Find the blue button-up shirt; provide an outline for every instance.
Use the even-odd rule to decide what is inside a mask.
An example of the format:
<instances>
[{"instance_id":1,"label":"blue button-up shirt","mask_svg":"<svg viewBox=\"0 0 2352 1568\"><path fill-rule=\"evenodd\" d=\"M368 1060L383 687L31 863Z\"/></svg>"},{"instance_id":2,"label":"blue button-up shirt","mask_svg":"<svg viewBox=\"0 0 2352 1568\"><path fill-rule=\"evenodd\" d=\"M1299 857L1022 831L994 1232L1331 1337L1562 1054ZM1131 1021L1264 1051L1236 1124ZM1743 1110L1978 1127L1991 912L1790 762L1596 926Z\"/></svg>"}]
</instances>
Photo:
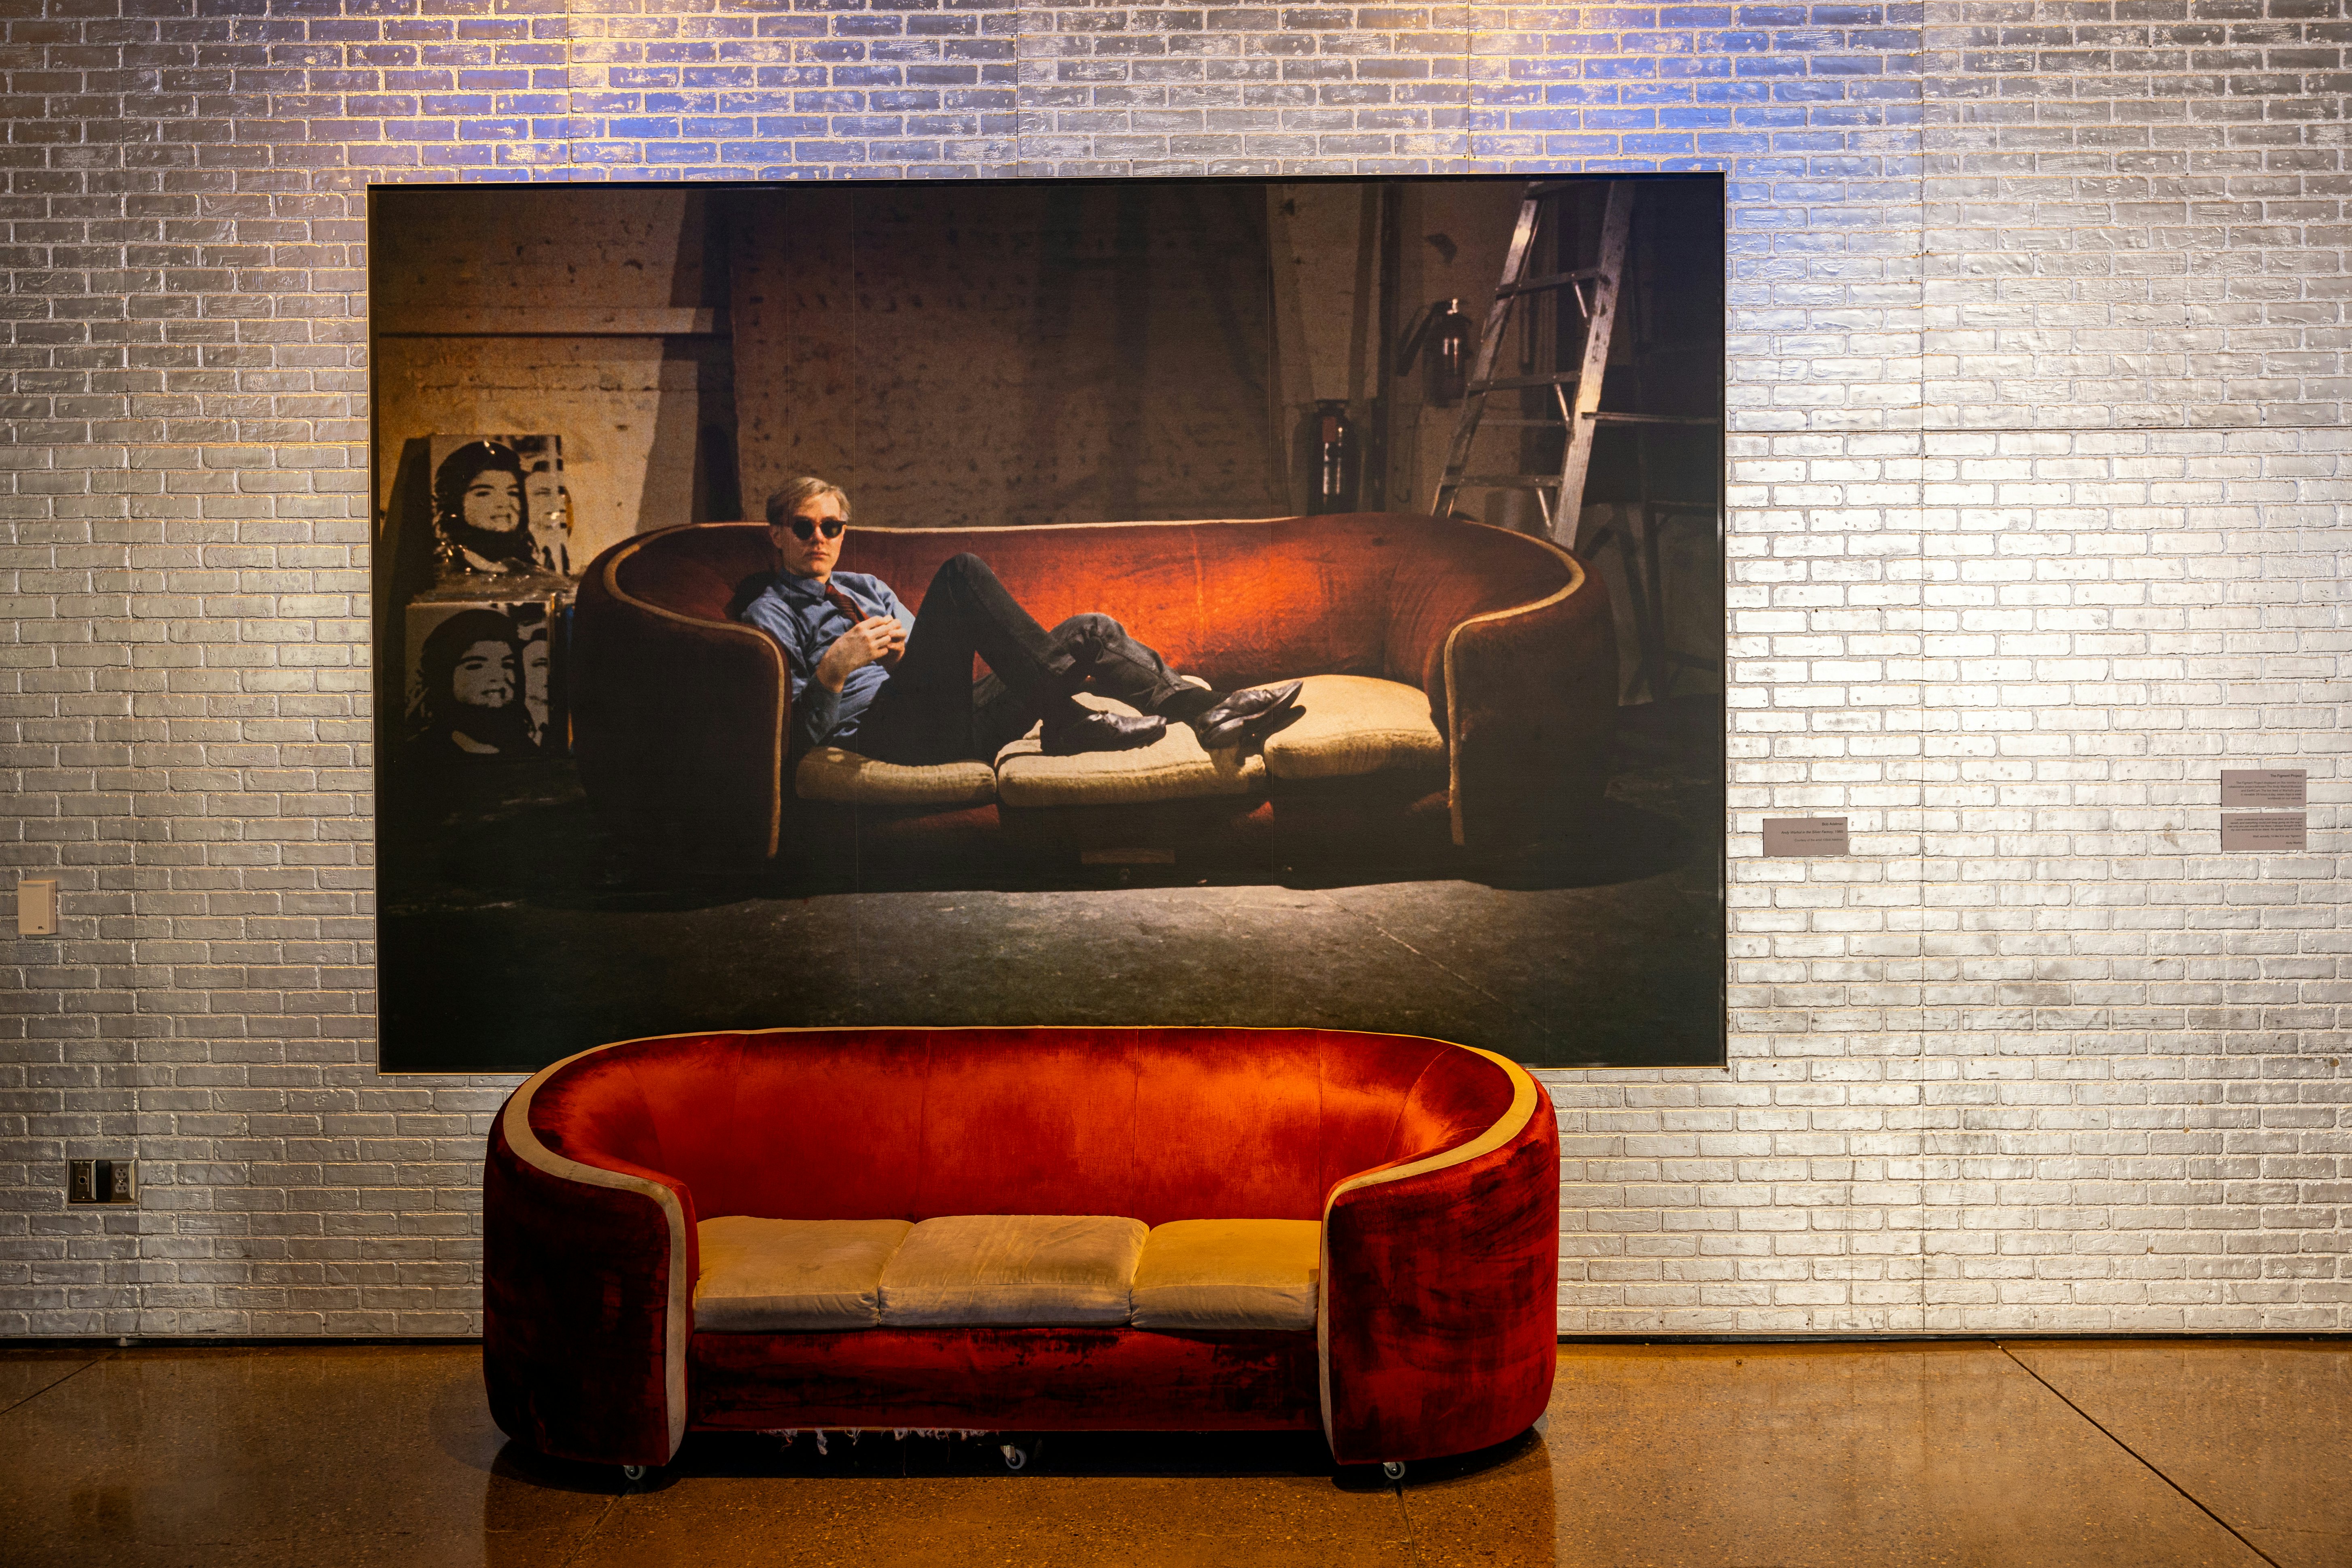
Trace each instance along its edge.
<instances>
[{"instance_id":1,"label":"blue button-up shirt","mask_svg":"<svg viewBox=\"0 0 2352 1568\"><path fill-rule=\"evenodd\" d=\"M817 745L850 746L863 715L891 672L879 663L868 663L850 672L837 695L813 679L815 667L834 643L856 623L827 600L819 582L781 572L742 612L742 620L769 633L782 646L788 666L793 712L792 753L796 756ZM896 618L911 633L915 618L884 581L867 574L835 572L829 581L867 613Z\"/></svg>"}]
</instances>

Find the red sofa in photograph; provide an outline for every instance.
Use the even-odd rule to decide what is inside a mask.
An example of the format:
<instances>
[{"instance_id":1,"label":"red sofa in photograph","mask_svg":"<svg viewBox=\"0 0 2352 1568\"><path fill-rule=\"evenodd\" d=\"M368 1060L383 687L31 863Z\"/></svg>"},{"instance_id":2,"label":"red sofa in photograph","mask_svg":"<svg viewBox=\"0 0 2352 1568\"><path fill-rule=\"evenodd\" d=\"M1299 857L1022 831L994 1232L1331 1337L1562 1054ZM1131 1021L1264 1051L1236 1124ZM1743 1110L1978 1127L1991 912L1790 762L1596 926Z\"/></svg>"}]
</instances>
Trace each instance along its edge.
<instances>
[{"instance_id":1,"label":"red sofa in photograph","mask_svg":"<svg viewBox=\"0 0 2352 1568\"><path fill-rule=\"evenodd\" d=\"M1019 843L1112 851L1195 843L1209 830L1369 828L1376 840L1424 823L1438 842L1496 847L1573 825L1601 795L1617 700L1616 645L1604 586L1571 555L1545 541L1482 525L1400 513L1270 520L914 530L850 527L840 567L885 578L914 609L940 564L961 552L978 553L1044 625L1086 611L1111 615L1182 672L1225 689L1307 677L1304 721L1266 742L1263 756L1203 753L1181 725L1157 747L1111 759L1013 755L936 768L887 767L842 752L789 760L790 691L781 652L766 635L735 618L774 562L762 524L690 524L632 538L601 554L583 576L573 631L573 742L583 787L608 816L640 828L682 833L716 858L738 864L798 857L858 831L870 847L1002 830Z\"/></svg>"},{"instance_id":2,"label":"red sofa in photograph","mask_svg":"<svg viewBox=\"0 0 2352 1568\"><path fill-rule=\"evenodd\" d=\"M794 1428L1322 1431L1339 1463L1393 1463L1476 1450L1523 1432L1545 1409L1554 1374L1558 1259L1558 1135L1548 1095L1524 1069L1488 1053L1423 1037L1317 1029L774 1030L644 1039L601 1047L543 1069L514 1092L496 1119L485 1167L485 1373L492 1412L504 1432L548 1456L630 1467L667 1463L688 1431Z\"/></svg>"}]
</instances>

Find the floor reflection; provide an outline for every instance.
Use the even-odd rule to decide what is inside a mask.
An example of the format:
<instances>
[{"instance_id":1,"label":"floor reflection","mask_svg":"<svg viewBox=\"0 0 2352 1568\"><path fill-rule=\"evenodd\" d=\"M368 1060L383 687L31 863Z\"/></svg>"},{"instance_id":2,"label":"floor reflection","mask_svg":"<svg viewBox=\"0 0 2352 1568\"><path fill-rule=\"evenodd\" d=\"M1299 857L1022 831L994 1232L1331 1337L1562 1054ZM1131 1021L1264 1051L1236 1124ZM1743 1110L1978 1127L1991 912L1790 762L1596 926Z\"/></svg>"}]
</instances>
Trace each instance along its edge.
<instances>
[{"instance_id":1,"label":"floor reflection","mask_svg":"<svg viewBox=\"0 0 2352 1568\"><path fill-rule=\"evenodd\" d=\"M1412 1466L1402 1486L1334 1467L1317 1435L1054 1434L1023 1473L1008 1474L993 1442L867 1434L856 1441L698 1434L672 1465L631 1486L613 1468L548 1460L498 1434L484 1407L475 1346L0 1352L0 1458L10 1471L0 1565L367 1564L546 1568L675 1563L1131 1564L1654 1565L1669 1568L2106 1564L2315 1568L2352 1561L2352 1511L2332 1479L2352 1469L2352 1349L2340 1342L1566 1345L1550 1412L1536 1429L1481 1453Z\"/></svg>"}]
</instances>

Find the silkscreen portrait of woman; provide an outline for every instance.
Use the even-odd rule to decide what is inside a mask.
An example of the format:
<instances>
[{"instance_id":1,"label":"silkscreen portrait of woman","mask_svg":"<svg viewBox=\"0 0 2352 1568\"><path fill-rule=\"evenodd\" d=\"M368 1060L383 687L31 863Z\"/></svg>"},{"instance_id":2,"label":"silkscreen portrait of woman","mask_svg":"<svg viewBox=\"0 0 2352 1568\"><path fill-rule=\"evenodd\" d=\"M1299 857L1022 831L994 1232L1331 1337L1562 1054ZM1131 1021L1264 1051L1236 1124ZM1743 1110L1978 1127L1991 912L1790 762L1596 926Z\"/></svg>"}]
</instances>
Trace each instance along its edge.
<instances>
[{"instance_id":1,"label":"silkscreen portrait of woman","mask_svg":"<svg viewBox=\"0 0 2352 1568\"><path fill-rule=\"evenodd\" d=\"M528 573L533 568L535 553L524 504L525 482L521 461L512 448L497 442L475 441L457 447L443 460L435 477L433 489L436 526L446 566L470 572Z\"/></svg>"},{"instance_id":2,"label":"silkscreen portrait of woman","mask_svg":"<svg viewBox=\"0 0 2352 1568\"><path fill-rule=\"evenodd\" d=\"M511 618L500 611L471 608L448 616L427 636L419 655L415 694L411 710L411 744L417 753L438 760L507 758L528 755L533 749L530 720L525 699L523 649Z\"/></svg>"},{"instance_id":3,"label":"silkscreen portrait of woman","mask_svg":"<svg viewBox=\"0 0 2352 1568\"><path fill-rule=\"evenodd\" d=\"M544 749L548 742L548 730L551 716L551 626L544 607L537 605L517 605L511 611L516 637L520 647L522 700L530 740L535 748Z\"/></svg>"},{"instance_id":4,"label":"silkscreen portrait of woman","mask_svg":"<svg viewBox=\"0 0 2352 1568\"><path fill-rule=\"evenodd\" d=\"M572 531L571 502L558 461L543 457L530 461L525 479L528 530L537 564L542 569L569 576L572 571L569 555Z\"/></svg>"}]
</instances>

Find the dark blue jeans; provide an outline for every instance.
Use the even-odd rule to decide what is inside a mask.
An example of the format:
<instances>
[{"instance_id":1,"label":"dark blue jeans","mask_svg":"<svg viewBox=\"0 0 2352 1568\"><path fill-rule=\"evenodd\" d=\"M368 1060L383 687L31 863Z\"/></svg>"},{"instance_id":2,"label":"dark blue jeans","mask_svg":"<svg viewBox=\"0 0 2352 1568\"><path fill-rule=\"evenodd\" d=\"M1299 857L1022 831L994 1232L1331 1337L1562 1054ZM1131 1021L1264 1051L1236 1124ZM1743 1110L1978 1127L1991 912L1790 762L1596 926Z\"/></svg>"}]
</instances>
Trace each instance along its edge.
<instances>
[{"instance_id":1,"label":"dark blue jeans","mask_svg":"<svg viewBox=\"0 0 2352 1568\"><path fill-rule=\"evenodd\" d=\"M1114 618L1096 613L1074 616L1047 630L1027 613L979 557L964 552L942 563L927 590L901 658L861 720L855 745L861 753L886 762L923 766L966 758L989 760L1037 721L1075 717L1079 710L1071 695L1081 688L1128 703L1144 713L1206 706L1154 650L1131 637ZM992 672L975 683L970 672L975 653Z\"/></svg>"}]
</instances>

